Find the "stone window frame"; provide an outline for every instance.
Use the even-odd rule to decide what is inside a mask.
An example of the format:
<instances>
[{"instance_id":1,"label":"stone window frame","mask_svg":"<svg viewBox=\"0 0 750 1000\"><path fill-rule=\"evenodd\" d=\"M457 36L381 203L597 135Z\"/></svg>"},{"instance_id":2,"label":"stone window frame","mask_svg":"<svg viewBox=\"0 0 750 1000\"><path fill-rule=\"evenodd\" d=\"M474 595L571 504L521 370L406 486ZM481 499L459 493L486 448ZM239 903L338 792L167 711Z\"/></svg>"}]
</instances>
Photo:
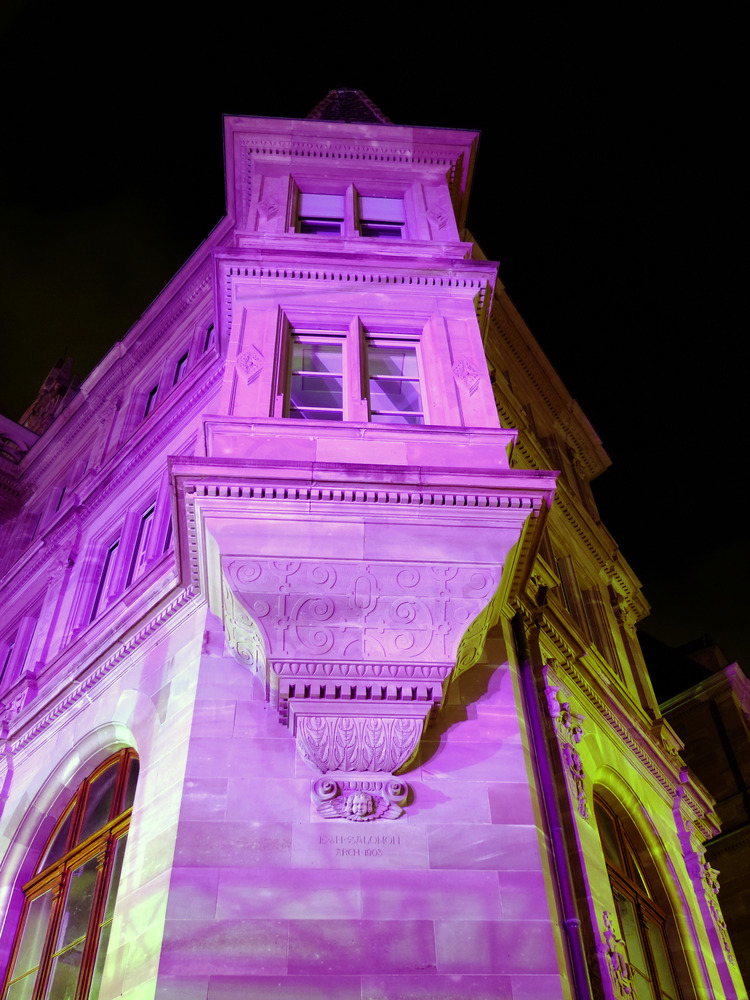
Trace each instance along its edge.
<instances>
[{"instance_id":1,"label":"stone window frame","mask_svg":"<svg viewBox=\"0 0 750 1000\"><path fill-rule=\"evenodd\" d=\"M146 495L147 499L132 503L118 530L113 526L95 542L93 551L98 553L98 569L87 586L88 596L82 595L84 620L90 624L99 618L116 602L119 597L149 571L150 567L169 551L173 539L171 533L171 513L168 474L162 476L158 489ZM151 525L148 533L144 533L145 521L150 516ZM86 614L86 605L90 610Z\"/></svg>"},{"instance_id":2,"label":"stone window frame","mask_svg":"<svg viewBox=\"0 0 750 1000\"><path fill-rule=\"evenodd\" d=\"M409 218L410 212L404 184L370 181L350 183L332 181L328 179L299 177L293 181L287 231L295 234L333 237L404 240L411 238L416 228ZM378 201L391 201L392 205L383 205L386 217L377 218ZM305 229L305 223L321 223L322 229ZM338 203L334 213L334 200ZM316 201L321 203L316 211Z\"/></svg>"},{"instance_id":3,"label":"stone window frame","mask_svg":"<svg viewBox=\"0 0 750 1000\"><path fill-rule=\"evenodd\" d=\"M295 341L309 343L341 344L342 392L341 422L382 423L399 426L422 426L430 423L427 405L427 382L422 347L424 328L412 325L405 327L399 322L364 322L360 316L352 317L348 323L333 319L330 323L320 316L293 317L284 313L281 325L281 349L278 353L277 386L275 416L290 417L291 385L293 374L293 349ZM419 419L402 421L381 419L372 421L370 384L372 380L368 370L368 352L371 345L381 348L391 344L398 349L405 347L413 351L417 370L417 381L421 409L412 411Z\"/></svg>"}]
</instances>

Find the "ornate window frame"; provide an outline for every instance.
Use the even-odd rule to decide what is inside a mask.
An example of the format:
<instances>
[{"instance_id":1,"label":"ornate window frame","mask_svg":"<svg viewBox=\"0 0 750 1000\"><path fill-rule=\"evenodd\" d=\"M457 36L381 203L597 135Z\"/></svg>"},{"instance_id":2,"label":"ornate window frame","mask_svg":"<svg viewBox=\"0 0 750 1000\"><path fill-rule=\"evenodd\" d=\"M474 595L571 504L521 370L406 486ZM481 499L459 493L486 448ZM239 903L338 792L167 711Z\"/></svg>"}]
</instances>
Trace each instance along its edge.
<instances>
[{"instance_id":1,"label":"ornate window frame","mask_svg":"<svg viewBox=\"0 0 750 1000\"><path fill-rule=\"evenodd\" d=\"M132 749L125 749L105 760L82 781L68 803L47 840L33 877L23 886L24 902L0 996L4 1000L20 997L36 1000L59 994L54 987L65 979L75 981L74 1000L95 1000L103 970L138 773L138 757Z\"/></svg>"}]
</instances>

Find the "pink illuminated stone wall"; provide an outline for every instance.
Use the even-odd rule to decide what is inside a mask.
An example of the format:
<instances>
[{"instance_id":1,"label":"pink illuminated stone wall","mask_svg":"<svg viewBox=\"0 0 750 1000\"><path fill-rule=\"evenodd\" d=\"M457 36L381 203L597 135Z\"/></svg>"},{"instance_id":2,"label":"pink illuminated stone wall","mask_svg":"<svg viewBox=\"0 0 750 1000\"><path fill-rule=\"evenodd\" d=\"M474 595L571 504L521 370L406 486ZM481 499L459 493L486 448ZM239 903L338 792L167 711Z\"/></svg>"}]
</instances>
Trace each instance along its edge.
<instances>
[{"instance_id":1,"label":"pink illuminated stone wall","mask_svg":"<svg viewBox=\"0 0 750 1000\"><path fill-rule=\"evenodd\" d=\"M708 795L682 766L679 741L658 713L633 628L647 610L636 578L597 517L589 483L609 459L464 228L477 133L393 126L360 94L369 121L346 124L319 116L305 121L226 118L227 216L124 338L43 428L0 424L1 595L7 610L0 655L2 817L0 821L2 1000L30 995L53 975L57 925L38 931L38 970L17 946L25 899L34 898L46 842L82 780L119 748L134 748L141 763L116 901L94 978L99 998L194 1000L392 1000L616 998L646 979L660 997L743 996L728 937L703 864L704 841L718 830ZM636 969L635 939L614 890L593 805L599 800L617 817L648 882L667 944ZM78 949L95 960L91 936ZM85 995L83 971L71 995Z\"/></svg>"}]
</instances>

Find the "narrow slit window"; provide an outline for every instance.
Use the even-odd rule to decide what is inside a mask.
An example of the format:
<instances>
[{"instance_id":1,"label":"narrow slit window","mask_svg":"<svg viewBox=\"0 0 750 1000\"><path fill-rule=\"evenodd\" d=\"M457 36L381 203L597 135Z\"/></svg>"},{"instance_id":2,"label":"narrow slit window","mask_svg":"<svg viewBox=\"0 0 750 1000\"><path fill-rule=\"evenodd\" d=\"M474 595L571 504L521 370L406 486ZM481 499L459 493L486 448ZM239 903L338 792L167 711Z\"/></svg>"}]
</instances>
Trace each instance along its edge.
<instances>
[{"instance_id":1,"label":"narrow slit window","mask_svg":"<svg viewBox=\"0 0 750 1000\"><path fill-rule=\"evenodd\" d=\"M173 381L173 385L177 385L185 376L187 372L188 362L188 353L186 352L176 363Z\"/></svg>"},{"instance_id":2,"label":"narrow slit window","mask_svg":"<svg viewBox=\"0 0 750 1000\"><path fill-rule=\"evenodd\" d=\"M149 543L154 524L156 506L154 502L142 515L139 524L130 567L126 583L127 587L144 572L149 551Z\"/></svg>"},{"instance_id":3,"label":"narrow slit window","mask_svg":"<svg viewBox=\"0 0 750 1000\"><path fill-rule=\"evenodd\" d=\"M149 392L146 402L143 415L144 419L152 412L155 406L158 389L158 383Z\"/></svg>"}]
</instances>

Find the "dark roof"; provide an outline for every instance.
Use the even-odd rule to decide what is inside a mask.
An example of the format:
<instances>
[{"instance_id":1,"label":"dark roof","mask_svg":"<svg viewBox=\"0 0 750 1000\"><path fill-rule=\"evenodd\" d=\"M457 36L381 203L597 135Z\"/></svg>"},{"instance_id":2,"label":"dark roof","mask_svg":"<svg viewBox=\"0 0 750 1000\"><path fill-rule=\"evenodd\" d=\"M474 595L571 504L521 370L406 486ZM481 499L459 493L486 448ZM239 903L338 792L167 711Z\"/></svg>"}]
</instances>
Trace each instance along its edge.
<instances>
[{"instance_id":1,"label":"dark roof","mask_svg":"<svg viewBox=\"0 0 750 1000\"><path fill-rule=\"evenodd\" d=\"M363 92L353 89L343 88L330 91L322 101L307 115L307 119L356 123L393 124Z\"/></svg>"}]
</instances>

